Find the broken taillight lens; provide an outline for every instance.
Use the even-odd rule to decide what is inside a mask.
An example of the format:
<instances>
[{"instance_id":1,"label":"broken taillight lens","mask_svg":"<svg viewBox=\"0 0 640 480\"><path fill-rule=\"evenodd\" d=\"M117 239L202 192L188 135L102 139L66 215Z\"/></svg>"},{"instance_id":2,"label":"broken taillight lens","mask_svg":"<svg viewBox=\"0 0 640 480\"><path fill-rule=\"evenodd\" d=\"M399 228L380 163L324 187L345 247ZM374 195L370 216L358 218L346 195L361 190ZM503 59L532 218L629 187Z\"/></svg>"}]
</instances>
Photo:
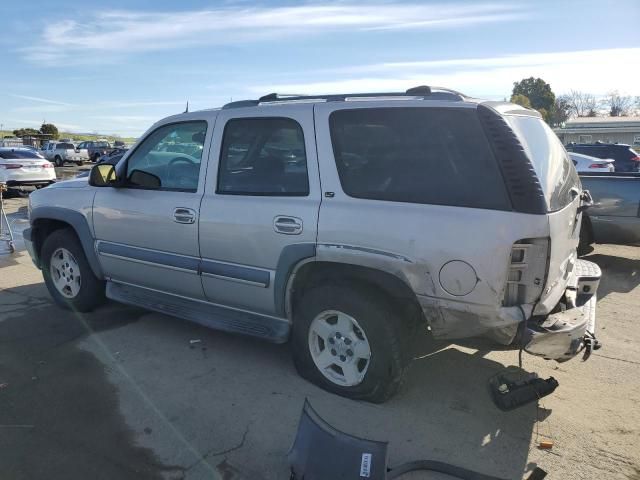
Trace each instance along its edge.
<instances>
[{"instance_id":1,"label":"broken taillight lens","mask_svg":"<svg viewBox=\"0 0 640 480\"><path fill-rule=\"evenodd\" d=\"M505 293L503 302L504 306L512 306L536 302L543 290L546 278L548 261L549 243L549 238L534 238L521 240L513 244L510 254L509 265L507 273Z\"/></svg>"}]
</instances>

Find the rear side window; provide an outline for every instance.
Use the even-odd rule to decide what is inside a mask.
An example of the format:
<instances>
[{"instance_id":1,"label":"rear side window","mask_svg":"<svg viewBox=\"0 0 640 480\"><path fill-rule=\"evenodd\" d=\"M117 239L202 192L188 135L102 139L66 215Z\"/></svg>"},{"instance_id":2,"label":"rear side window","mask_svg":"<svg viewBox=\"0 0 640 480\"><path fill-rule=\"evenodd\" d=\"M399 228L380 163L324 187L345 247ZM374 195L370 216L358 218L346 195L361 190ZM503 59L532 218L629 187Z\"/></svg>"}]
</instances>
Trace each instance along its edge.
<instances>
[{"instance_id":1,"label":"rear side window","mask_svg":"<svg viewBox=\"0 0 640 480\"><path fill-rule=\"evenodd\" d=\"M338 110L330 115L330 129L334 154L342 188L347 195L358 198L403 202L507 210L511 208L502 176L475 111L471 109L433 108L402 108L389 108Z\"/></svg>"},{"instance_id":2,"label":"rear side window","mask_svg":"<svg viewBox=\"0 0 640 480\"><path fill-rule=\"evenodd\" d=\"M549 211L553 212L563 208L573 201L575 193L580 193L581 187L577 172L568 155L557 136L547 125L544 121L536 117L522 116L505 116L506 120L517 135L526 153L532 164L540 182L547 204Z\"/></svg>"},{"instance_id":3,"label":"rear side window","mask_svg":"<svg viewBox=\"0 0 640 480\"><path fill-rule=\"evenodd\" d=\"M75 149L75 148L72 144L68 143L61 143L57 145L57 149Z\"/></svg>"},{"instance_id":4,"label":"rear side window","mask_svg":"<svg viewBox=\"0 0 640 480\"><path fill-rule=\"evenodd\" d=\"M229 120L225 127L220 159L217 190L217 194L276 196L305 196L309 194L309 188L306 155L302 128L295 120L287 118L243 118Z\"/></svg>"}]
</instances>

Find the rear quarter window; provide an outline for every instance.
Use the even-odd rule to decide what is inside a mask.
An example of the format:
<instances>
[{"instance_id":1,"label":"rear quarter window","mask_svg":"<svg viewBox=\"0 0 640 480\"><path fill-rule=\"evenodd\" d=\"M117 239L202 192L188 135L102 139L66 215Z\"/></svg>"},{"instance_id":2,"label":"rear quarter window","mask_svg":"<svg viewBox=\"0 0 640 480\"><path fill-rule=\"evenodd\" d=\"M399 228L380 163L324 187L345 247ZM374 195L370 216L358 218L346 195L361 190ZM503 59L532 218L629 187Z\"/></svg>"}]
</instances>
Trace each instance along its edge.
<instances>
[{"instance_id":1,"label":"rear quarter window","mask_svg":"<svg viewBox=\"0 0 640 480\"><path fill-rule=\"evenodd\" d=\"M573 201L576 190L580 193L581 187L577 172L566 151L556 135L542 119L536 117L513 115L507 115L505 118L518 137L535 171L542 188L549 212L557 211L563 208ZM578 152L592 155L581 150Z\"/></svg>"},{"instance_id":2,"label":"rear quarter window","mask_svg":"<svg viewBox=\"0 0 640 480\"><path fill-rule=\"evenodd\" d=\"M330 132L335 160L343 191L349 196L366 199L504 210L512 210L501 173L479 120L475 109L457 108L392 107L388 108L366 108L334 111L330 116Z\"/></svg>"}]
</instances>

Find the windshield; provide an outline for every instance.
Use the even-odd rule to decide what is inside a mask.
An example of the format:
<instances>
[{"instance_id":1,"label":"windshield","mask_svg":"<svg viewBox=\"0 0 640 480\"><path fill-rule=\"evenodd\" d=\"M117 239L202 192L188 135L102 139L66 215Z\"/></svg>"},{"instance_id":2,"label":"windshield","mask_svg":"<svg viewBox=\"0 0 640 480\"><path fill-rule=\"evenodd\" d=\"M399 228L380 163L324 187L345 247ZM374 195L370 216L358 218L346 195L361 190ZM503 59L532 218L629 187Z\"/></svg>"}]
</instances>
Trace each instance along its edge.
<instances>
[{"instance_id":1,"label":"windshield","mask_svg":"<svg viewBox=\"0 0 640 480\"><path fill-rule=\"evenodd\" d=\"M513 115L509 115L505 118L517 135L529 158L532 163L544 193L548 209L552 212L560 210L573 201L572 189L581 190L580 182L574 166L557 136L547 125L544 121L536 117Z\"/></svg>"},{"instance_id":2,"label":"windshield","mask_svg":"<svg viewBox=\"0 0 640 480\"><path fill-rule=\"evenodd\" d=\"M42 159L42 156L36 152L29 150L13 150L9 151L0 151L0 158L5 159Z\"/></svg>"}]
</instances>

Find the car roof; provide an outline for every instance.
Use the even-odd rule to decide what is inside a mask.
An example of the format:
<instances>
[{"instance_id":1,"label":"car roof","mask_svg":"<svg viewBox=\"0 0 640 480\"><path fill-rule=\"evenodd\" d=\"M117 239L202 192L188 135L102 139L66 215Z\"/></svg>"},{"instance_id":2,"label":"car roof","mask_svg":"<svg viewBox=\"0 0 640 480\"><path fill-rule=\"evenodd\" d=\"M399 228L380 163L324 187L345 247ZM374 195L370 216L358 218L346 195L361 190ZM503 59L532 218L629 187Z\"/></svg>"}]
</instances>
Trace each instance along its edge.
<instances>
[{"instance_id":1,"label":"car roof","mask_svg":"<svg viewBox=\"0 0 640 480\"><path fill-rule=\"evenodd\" d=\"M605 162L610 161L615 161L612 159L604 159L587 155L575 152L568 152L570 156L571 157L575 157L583 159L594 162L603 161Z\"/></svg>"},{"instance_id":2,"label":"car roof","mask_svg":"<svg viewBox=\"0 0 640 480\"><path fill-rule=\"evenodd\" d=\"M315 95L298 95L271 93L255 99L235 101L226 104L218 108L212 108L195 111L186 111L160 119L147 129L147 133L161 126L175 122L194 120L202 120L203 114L217 116L222 110L243 110L248 111L265 107L285 106L289 108L309 109L315 104L340 104L351 103L359 108L366 107L369 101L372 108L383 108L389 106L398 107L399 101L406 101L412 107L420 106L429 107L449 107L472 108L481 105L489 107L502 115L523 115L542 118L538 111L507 102L490 101L473 98L457 91L442 87L419 86L400 92L347 93L341 94ZM424 104L420 105L423 100Z\"/></svg>"},{"instance_id":3,"label":"car roof","mask_svg":"<svg viewBox=\"0 0 640 480\"><path fill-rule=\"evenodd\" d=\"M608 143L599 143L583 144L579 144L575 143L577 144L570 144L570 146L584 148L607 148L611 147L618 148L618 147L623 148L630 148L630 144Z\"/></svg>"}]
</instances>

